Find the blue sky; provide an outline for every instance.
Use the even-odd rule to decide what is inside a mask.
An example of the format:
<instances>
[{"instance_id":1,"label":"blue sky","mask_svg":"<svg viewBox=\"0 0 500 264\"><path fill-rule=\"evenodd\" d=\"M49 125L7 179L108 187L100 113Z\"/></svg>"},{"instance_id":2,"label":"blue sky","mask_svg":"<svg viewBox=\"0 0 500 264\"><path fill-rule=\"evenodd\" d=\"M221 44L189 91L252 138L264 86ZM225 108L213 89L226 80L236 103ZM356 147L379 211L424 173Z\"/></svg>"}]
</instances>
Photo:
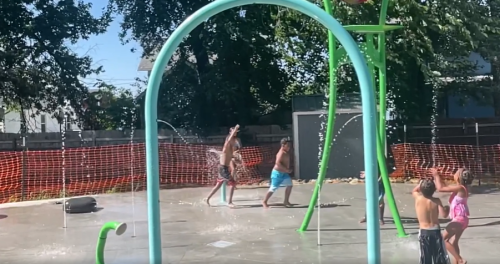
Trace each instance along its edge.
<instances>
[{"instance_id":1,"label":"blue sky","mask_svg":"<svg viewBox=\"0 0 500 264\"><path fill-rule=\"evenodd\" d=\"M130 84L134 83L134 78L146 76L146 73L137 71L138 66L141 58L142 50L137 42L132 42L122 46L118 36L120 28L121 17L116 17L108 29L106 33L92 37L88 40L81 40L78 44L73 47L74 51L82 55L87 54L91 56L96 64L104 67L105 72L97 76L88 77L85 82L91 82L98 78L116 86L126 88L130 88ZM92 13L97 17L102 13L102 9L107 5L107 1L89 0L84 1L93 3ZM130 50L134 48L138 49L133 54Z\"/></svg>"}]
</instances>

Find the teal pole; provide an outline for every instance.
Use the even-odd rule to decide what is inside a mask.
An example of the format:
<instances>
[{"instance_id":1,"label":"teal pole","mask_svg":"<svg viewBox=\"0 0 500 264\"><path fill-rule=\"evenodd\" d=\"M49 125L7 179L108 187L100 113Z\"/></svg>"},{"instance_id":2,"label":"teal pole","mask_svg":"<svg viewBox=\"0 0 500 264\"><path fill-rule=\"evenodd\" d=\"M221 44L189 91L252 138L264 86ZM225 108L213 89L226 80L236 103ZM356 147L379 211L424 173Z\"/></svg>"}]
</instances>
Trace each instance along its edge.
<instances>
[{"instance_id":1,"label":"teal pole","mask_svg":"<svg viewBox=\"0 0 500 264\"><path fill-rule=\"evenodd\" d=\"M224 181L221 187L221 195L220 202L221 204L225 204L227 203L226 198L227 197L226 194L227 185L226 181Z\"/></svg>"},{"instance_id":2,"label":"teal pole","mask_svg":"<svg viewBox=\"0 0 500 264\"><path fill-rule=\"evenodd\" d=\"M344 29L340 23L327 13L317 6L307 1L287 0L218 0L208 4L187 18L170 36L158 55L154 65L146 93L145 109L146 127L146 154L148 185L148 220L150 264L158 264L162 262L160 214L159 202L158 137L158 130L155 124L157 115L156 111L159 87L162 80L163 73L171 57L183 39L196 27L214 15L232 8L252 4L268 4L281 6L296 10L314 19L330 30L345 49L352 62L358 78L361 90L364 134L363 136L365 153L364 158L366 179L367 213L368 220L367 231L368 264L380 264L379 225L370 225L370 221L378 221L370 217L376 216L376 211L378 207L376 155L376 144L375 101L372 90L373 86L366 62L356 43L348 32ZM328 162L322 162L321 166L326 167Z\"/></svg>"}]
</instances>

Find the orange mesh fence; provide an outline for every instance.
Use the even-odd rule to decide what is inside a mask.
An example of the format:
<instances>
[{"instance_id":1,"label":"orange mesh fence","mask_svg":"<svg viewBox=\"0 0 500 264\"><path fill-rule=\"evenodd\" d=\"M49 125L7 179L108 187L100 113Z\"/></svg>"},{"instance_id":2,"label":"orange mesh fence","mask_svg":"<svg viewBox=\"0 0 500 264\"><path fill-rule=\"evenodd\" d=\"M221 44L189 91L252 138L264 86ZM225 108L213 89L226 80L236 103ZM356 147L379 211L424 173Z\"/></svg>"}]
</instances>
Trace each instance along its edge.
<instances>
[{"instance_id":1,"label":"orange mesh fence","mask_svg":"<svg viewBox=\"0 0 500 264\"><path fill-rule=\"evenodd\" d=\"M394 158L395 170L390 177L420 178L425 177L430 177L429 168L436 167L449 180L458 168L467 168L474 174L476 179L483 180L492 180L497 181L500 177L500 145L472 146L474 145L454 145L434 144L436 145L424 144L409 143L405 144L392 145L392 153Z\"/></svg>"},{"instance_id":2,"label":"orange mesh fence","mask_svg":"<svg viewBox=\"0 0 500 264\"><path fill-rule=\"evenodd\" d=\"M70 196L130 191L132 187L136 190L145 189L146 179L145 145L141 144L66 149L64 153L60 150L16 152L0 152L0 203L33 200ZM192 145L161 143L159 147L159 158L160 184L181 185L209 185L215 182L219 161L217 152L220 148L204 145ZM261 181L269 172L262 172L261 167L274 161L274 150L272 146L243 147L241 153L245 169L239 169L238 180L239 184L249 184ZM63 177L65 181L65 187L66 193L63 193Z\"/></svg>"}]
</instances>

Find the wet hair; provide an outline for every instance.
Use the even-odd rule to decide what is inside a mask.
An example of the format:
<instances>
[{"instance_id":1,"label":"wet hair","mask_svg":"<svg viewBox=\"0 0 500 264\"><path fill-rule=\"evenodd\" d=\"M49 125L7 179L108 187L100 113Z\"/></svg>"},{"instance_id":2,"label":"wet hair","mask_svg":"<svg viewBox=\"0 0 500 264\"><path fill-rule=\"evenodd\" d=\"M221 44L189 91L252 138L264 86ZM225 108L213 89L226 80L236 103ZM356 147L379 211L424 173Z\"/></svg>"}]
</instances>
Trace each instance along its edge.
<instances>
[{"instance_id":1,"label":"wet hair","mask_svg":"<svg viewBox=\"0 0 500 264\"><path fill-rule=\"evenodd\" d=\"M463 185L468 185L472 184L473 179L474 179L473 175L470 171L466 169L461 169L463 170L459 171L459 179L458 179L460 184Z\"/></svg>"},{"instance_id":2,"label":"wet hair","mask_svg":"<svg viewBox=\"0 0 500 264\"><path fill-rule=\"evenodd\" d=\"M432 197L436 190L436 187L434 181L430 179L425 179L420 182L420 191L424 197L428 198Z\"/></svg>"},{"instance_id":3,"label":"wet hair","mask_svg":"<svg viewBox=\"0 0 500 264\"><path fill-rule=\"evenodd\" d=\"M282 146L286 145L291 142L291 141L290 137L284 137L286 138L282 138L280 142Z\"/></svg>"}]
</instances>

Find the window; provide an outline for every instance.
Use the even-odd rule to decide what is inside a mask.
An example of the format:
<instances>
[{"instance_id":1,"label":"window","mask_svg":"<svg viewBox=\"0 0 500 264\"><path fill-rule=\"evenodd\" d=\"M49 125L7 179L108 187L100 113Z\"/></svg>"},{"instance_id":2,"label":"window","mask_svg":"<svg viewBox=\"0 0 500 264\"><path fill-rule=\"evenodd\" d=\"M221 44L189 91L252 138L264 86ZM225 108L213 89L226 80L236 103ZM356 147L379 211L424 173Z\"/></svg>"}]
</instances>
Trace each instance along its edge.
<instances>
[{"instance_id":1,"label":"window","mask_svg":"<svg viewBox=\"0 0 500 264\"><path fill-rule=\"evenodd\" d=\"M47 132L46 131L46 115L42 114L40 117L41 131L43 133Z\"/></svg>"}]
</instances>

